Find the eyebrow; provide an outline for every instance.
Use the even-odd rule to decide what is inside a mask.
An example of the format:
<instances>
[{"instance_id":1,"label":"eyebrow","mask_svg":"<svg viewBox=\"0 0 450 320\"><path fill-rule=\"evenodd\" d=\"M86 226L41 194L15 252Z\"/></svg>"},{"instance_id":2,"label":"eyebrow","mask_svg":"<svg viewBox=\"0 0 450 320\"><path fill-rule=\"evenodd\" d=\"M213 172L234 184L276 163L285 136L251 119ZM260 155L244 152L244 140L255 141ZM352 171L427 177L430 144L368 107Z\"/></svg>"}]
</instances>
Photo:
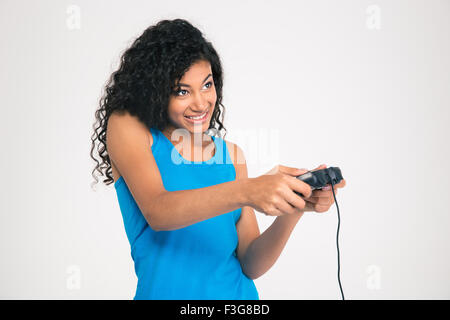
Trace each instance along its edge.
<instances>
[{"instance_id":1,"label":"eyebrow","mask_svg":"<svg viewBox=\"0 0 450 320\"><path fill-rule=\"evenodd\" d=\"M180 86L185 86L190 88L191 86L187 84L179 83L177 84ZM202 84L203 83L211 76L213 75L211 74L210 74L203 80Z\"/></svg>"}]
</instances>

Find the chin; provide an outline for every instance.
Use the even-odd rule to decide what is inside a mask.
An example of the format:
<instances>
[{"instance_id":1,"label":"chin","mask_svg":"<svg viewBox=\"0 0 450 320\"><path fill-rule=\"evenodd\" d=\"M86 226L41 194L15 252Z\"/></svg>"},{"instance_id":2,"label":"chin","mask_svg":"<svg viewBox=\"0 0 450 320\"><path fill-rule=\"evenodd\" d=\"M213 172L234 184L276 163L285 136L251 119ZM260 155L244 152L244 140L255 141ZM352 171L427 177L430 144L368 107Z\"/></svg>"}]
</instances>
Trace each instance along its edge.
<instances>
[{"instance_id":1,"label":"chin","mask_svg":"<svg viewBox=\"0 0 450 320\"><path fill-rule=\"evenodd\" d=\"M199 130L199 128L201 128L201 132L204 133L209 129L210 122L209 124L209 122L204 124L200 127L200 126L197 128L195 130ZM195 126L190 125L192 126L187 125L189 126L185 126L185 129L189 131L192 134L196 133L194 131L194 127ZM200 131L196 131L197 133Z\"/></svg>"}]
</instances>

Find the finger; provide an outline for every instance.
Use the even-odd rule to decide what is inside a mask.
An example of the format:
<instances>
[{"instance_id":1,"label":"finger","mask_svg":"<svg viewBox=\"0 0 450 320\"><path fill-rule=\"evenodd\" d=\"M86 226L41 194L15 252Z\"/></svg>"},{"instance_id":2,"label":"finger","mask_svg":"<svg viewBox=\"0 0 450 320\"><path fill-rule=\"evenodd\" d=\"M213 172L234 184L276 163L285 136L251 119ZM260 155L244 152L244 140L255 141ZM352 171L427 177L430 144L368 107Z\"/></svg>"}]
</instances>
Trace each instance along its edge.
<instances>
[{"instance_id":1,"label":"finger","mask_svg":"<svg viewBox=\"0 0 450 320\"><path fill-rule=\"evenodd\" d=\"M312 195L312 196L305 200L312 203L320 205L331 206L335 201L332 192L326 192L314 190L317 191L317 192ZM335 193L336 195L336 190Z\"/></svg>"},{"instance_id":2,"label":"finger","mask_svg":"<svg viewBox=\"0 0 450 320\"><path fill-rule=\"evenodd\" d=\"M321 164L320 166L310 171L315 171L319 170L326 169L327 165L326 167L326 164Z\"/></svg>"},{"instance_id":3,"label":"finger","mask_svg":"<svg viewBox=\"0 0 450 320\"><path fill-rule=\"evenodd\" d=\"M285 213L286 214L292 214L296 213L296 209L298 209L285 200L280 200L280 201L276 203L276 205L277 209Z\"/></svg>"},{"instance_id":4,"label":"finger","mask_svg":"<svg viewBox=\"0 0 450 320\"><path fill-rule=\"evenodd\" d=\"M276 206L272 206L269 210L263 211L261 212L263 213L267 216L279 216L283 215L283 211L282 213Z\"/></svg>"},{"instance_id":5,"label":"finger","mask_svg":"<svg viewBox=\"0 0 450 320\"><path fill-rule=\"evenodd\" d=\"M316 204L319 200L319 198L317 197L311 197L313 196L310 197L306 199L304 199L305 203Z\"/></svg>"},{"instance_id":6,"label":"finger","mask_svg":"<svg viewBox=\"0 0 450 320\"><path fill-rule=\"evenodd\" d=\"M334 185L334 186L330 184L328 184L322 188L317 190L326 191L332 191L332 187L334 187L334 190L337 191L337 189L343 187L341 183L337 184ZM344 185L345 187L345 182Z\"/></svg>"},{"instance_id":7,"label":"finger","mask_svg":"<svg viewBox=\"0 0 450 320\"><path fill-rule=\"evenodd\" d=\"M346 183L345 179L341 180L337 185L336 183L334 186L335 191L337 188L341 188L345 187ZM331 190L332 185L331 184L327 184L327 186L321 189L324 190Z\"/></svg>"},{"instance_id":8,"label":"finger","mask_svg":"<svg viewBox=\"0 0 450 320\"><path fill-rule=\"evenodd\" d=\"M308 172L308 170L303 168L299 169L300 168L289 167L281 165L278 166L279 172L286 174L296 177L307 172Z\"/></svg>"},{"instance_id":9,"label":"finger","mask_svg":"<svg viewBox=\"0 0 450 320\"><path fill-rule=\"evenodd\" d=\"M309 197L311 198L305 199L305 201L315 205L327 206L331 206L334 202L334 198L332 197Z\"/></svg>"},{"instance_id":10,"label":"finger","mask_svg":"<svg viewBox=\"0 0 450 320\"><path fill-rule=\"evenodd\" d=\"M316 205L307 201L305 201L305 206L303 210L302 208L302 211L307 212L314 212L314 206Z\"/></svg>"},{"instance_id":11,"label":"finger","mask_svg":"<svg viewBox=\"0 0 450 320\"><path fill-rule=\"evenodd\" d=\"M330 191L322 189L321 190L319 189L313 190L312 195L309 197L312 198L314 197L319 198L326 198L333 197L333 192L330 187ZM338 192L338 191L336 188L334 191L335 196Z\"/></svg>"},{"instance_id":12,"label":"finger","mask_svg":"<svg viewBox=\"0 0 450 320\"><path fill-rule=\"evenodd\" d=\"M303 199L292 191L291 189L285 196L285 200L292 206L296 209L301 210L303 210L306 204L306 200Z\"/></svg>"},{"instance_id":13,"label":"finger","mask_svg":"<svg viewBox=\"0 0 450 320\"><path fill-rule=\"evenodd\" d=\"M335 185L335 187L340 188L341 188L345 187L346 183L345 179L343 179L339 184Z\"/></svg>"},{"instance_id":14,"label":"finger","mask_svg":"<svg viewBox=\"0 0 450 320\"><path fill-rule=\"evenodd\" d=\"M322 206L330 206L334 203L334 199L333 197L330 197L326 198L317 198L316 204Z\"/></svg>"},{"instance_id":15,"label":"finger","mask_svg":"<svg viewBox=\"0 0 450 320\"><path fill-rule=\"evenodd\" d=\"M269 215L272 216L281 216L285 213L281 211L275 206L271 209L271 210Z\"/></svg>"},{"instance_id":16,"label":"finger","mask_svg":"<svg viewBox=\"0 0 450 320\"><path fill-rule=\"evenodd\" d=\"M312 193L313 191L310 185L296 178L292 177L290 178L292 179L288 179L288 184L291 190L302 194L304 198L308 198L312 196Z\"/></svg>"},{"instance_id":17,"label":"finger","mask_svg":"<svg viewBox=\"0 0 450 320\"><path fill-rule=\"evenodd\" d=\"M325 212L329 210L330 206L315 205L314 210L316 212L321 213Z\"/></svg>"}]
</instances>

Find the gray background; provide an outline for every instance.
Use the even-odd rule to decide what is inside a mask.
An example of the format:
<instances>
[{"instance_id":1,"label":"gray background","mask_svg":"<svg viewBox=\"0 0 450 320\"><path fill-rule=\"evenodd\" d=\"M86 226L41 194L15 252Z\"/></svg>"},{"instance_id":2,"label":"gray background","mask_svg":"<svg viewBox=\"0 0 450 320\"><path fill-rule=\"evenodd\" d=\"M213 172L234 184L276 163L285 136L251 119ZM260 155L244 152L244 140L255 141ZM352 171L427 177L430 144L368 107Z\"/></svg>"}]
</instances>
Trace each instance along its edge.
<instances>
[{"instance_id":1,"label":"gray background","mask_svg":"<svg viewBox=\"0 0 450 320\"><path fill-rule=\"evenodd\" d=\"M196 26L212 41L223 61L227 138L241 146L246 154L250 177L260 176L277 164L313 169L323 163L341 168L348 185L337 194L342 219L340 238L342 283L347 299L450 299L449 195L450 45L450 1L166 1L1 1L0 5L0 66L2 175L0 210L0 299L131 299L134 295L136 279L115 191L113 186L91 189L93 162L89 155L94 114L107 77L117 68L120 55L144 29L162 19L185 18ZM327 213L303 215L275 266L255 282L262 299L338 299L336 237L337 216L335 204ZM254 132L276 132L278 137L268 158L250 151L250 144L243 140L242 129ZM257 212L261 232L274 220Z\"/></svg>"}]
</instances>

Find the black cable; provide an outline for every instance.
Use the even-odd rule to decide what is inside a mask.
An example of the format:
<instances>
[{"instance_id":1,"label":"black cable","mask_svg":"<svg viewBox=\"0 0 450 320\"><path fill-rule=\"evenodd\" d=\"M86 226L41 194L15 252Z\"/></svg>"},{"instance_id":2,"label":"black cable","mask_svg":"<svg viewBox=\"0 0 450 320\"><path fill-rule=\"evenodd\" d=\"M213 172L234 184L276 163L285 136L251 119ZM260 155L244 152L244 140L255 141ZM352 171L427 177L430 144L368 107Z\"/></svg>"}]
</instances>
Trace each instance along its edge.
<instances>
[{"instance_id":1,"label":"black cable","mask_svg":"<svg viewBox=\"0 0 450 320\"><path fill-rule=\"evenodd\" d=\"M339 286L340 288L342 299L343 300L345 300L343 291L340 278L340 259L339 244L338 239L339 235L340 223L340 214L338 204L336 200L334 189L334 184L332 179L331 178L332 189L334 200L336 204L337 210L338 222L336 240L337 249L338 267L338 271L337 273Z\"/></svg>"}]
</instances>

